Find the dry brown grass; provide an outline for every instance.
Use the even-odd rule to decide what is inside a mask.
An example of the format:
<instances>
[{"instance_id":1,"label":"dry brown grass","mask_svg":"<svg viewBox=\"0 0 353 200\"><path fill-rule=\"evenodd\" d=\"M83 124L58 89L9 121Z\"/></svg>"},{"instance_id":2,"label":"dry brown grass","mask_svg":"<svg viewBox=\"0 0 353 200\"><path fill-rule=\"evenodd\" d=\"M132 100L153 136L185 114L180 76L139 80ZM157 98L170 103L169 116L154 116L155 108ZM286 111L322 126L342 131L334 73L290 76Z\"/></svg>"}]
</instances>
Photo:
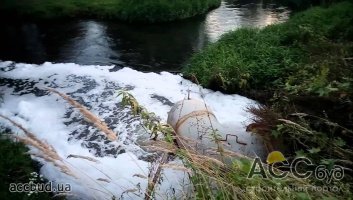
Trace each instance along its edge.
<instances>
[{"instance_id":1,"label":"dry brown grass","mask_svg":"<svg viewBox=\"0 0 353 200\"><path fill-rule=\"evenodd\" d=\"M11 136L17 139L21 142L27 145L34 147L39 150L39 153L29 153L32 155L36 157L41 158L47 161L47 162L51 162L53 165L57 167L64 173L75 178L76 178L75 174L70 170L70 168L65 165L63 159L61 158L53 147L45 142L39 139L32 133L26 129L21 125L7 117L2 115L0 115L0 117L8 121L18 128L23 131L26 136L25 137L16 135Z\"/></svg>"},{"instance_id":2,"label":"dry brown grass","mask_svg":"<svg viewBox=\"0 0 353 200\"><path fill-rule=\"evenodd\" d=\"M112 141L116 141L117 139L117 134L112 131L105 122L101 120L101 119L91 112L84 106L79 103L67 95L59 92L51 88L46 88L47 90L56 94L63 98L65 100L74 107L78 109L81 114L85 117L85 120L93 124L93 125L104 133L108 139Z\"/></svg>"},{"instance_id":3,"label":"dry brown grass","mask_svg":"<svg viewBox=\"0 0 353 200\"><path fill-rule=\"evenodd\" d=\"M93 162L98 163L100 162L96 159L86 156L78 155L71 154L66 157L68 158L76 158L83 159Z\"/></svg>"},{"instance_id":4,"label":"dry brown grass","mask_svg":"<svg viewBox=\"0 0 353 200\"><path fill-rule=\"evenodd\" d=\"M156 163L156 170L152 171L149 176L149 184L145 194L145 200L153 198L154 190L155 186L158 182L162 168L168 168L183 171L188 173L192 185L194 189L194 197L198 199L271 199L275 198L282 199L294 198L296 194L287 192L281 189L275 190L271 192L246 190L248 186L263 187L277 187L279 183L283 186L292 185L302 187L311 187L310 181L304 180L299 180L289 175L286 179L280 181L280 183L277 180L256 178L252 179L247 178L248 171L245 169L250 168L252 159L241 154L223 149L220 142L218 148L209 148L205 154L196 150L195 147L198 142L189 138L182 137L173 131L167 133L159 131L166 136L168 142L156 140L144 147L150 150L162 152L162 156ZM269 126L278 124L278 117L274 113L266 114L266 108L260 108L260 110L253 108L253 112L259 112L259 114L264 114L267 121L262 121L262 118L255 119L254 127L248 128L257 128L263 134L267 133ZM166 156L173 154L182 160L184 165L167 164ZM316 193L311 195L322 197L321 195L326 195L330 196L332 194L324 192L325 194ZM137 101L132 105L129 104L133 110L139 107ZM126 98L133 99L130 94L125 94ZM169 133L172 137L173 141L171 143ZM264 164L266 169L269 167Z\"/></svg>"}]
</instances>

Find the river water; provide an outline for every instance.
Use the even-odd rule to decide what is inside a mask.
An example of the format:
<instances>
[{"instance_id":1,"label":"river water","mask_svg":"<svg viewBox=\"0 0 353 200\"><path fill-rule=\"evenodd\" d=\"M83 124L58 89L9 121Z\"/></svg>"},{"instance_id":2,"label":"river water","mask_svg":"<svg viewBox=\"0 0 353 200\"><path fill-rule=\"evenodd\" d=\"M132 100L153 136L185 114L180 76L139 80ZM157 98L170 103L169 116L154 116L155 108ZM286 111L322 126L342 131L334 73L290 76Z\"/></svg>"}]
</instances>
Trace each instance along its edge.
<instances>
[{"instance_id":1,"label":"river water","mask_svg":"<svg viewBox=\"0 0 353 200\"><path fill-rule=\"evenodd\" d=\"M177 71L193 52L197 52L208 44L214 42L224 33L240 27L262 27L273 23L285 21L290 13L286 8L261 1L224 1L221 7L212 11L206 15L178 22L154 25L138 25L90 20L83 20L50 24L27 23L23 24L3 24L0 33L0 60L0 114L8 117L33 133L36 137L52 146L61 159L60 163L68 167L76 177L66 176L51 162L35 157L42 165L41 172L48 180L57 183L70 183L72 187L72 196L68 199L110 199L114 196L120 199L144 199L144 193L147 187L149 171L154 167L154 161L158 156L142 147L140 141L148 139L149 135L141 126L139 118L131 114L130 110L121 104L121 98L117 96L117 90L123 89L129 91L141 105L158 116L162 122L166 122L168 112L174 103L190 95L192 98L205 100L221 124L227 127L243 141L252 136L245 131L245 126L250 123L251 116L245 109L257 103L253 100L237 95L227 95L200 87L181 77L165 71ZM166 168L162 174L163 179L156 187L156 199L186 199L190 189L185 172ZM68 95L85 106L92 112L106 122L111 129L118 135L118 140L111 142L98 130L84 119L78 110L72 107L60 97L45 90L46 87L50 87ZM0 131L8 129L23 136L21 131L8 122L0 119ZM249 151L246 146L239 146L238 151L254 156L258 153ZM93 158L96 162L72 158L71 154ZM42 153L31 146L30 151L34 154ZM180 166L180 160L173 160L170 164Z\"/></svg>"},{"instance_id":2,"label":"river water","mask_svg":"<svg viewBox=\"0 0 353 200\"><path fill-rule=\"evenodd\" d=\"M261 0L227 0L222 2L221 6L205 15L177 22L151 25L131 24L91 20L83 20L52 23L48 24L38 23L12 24L2 24L0 34L0 60L9 60L20 62L40 64L47 61L60 63L67 62L89 65L114 65L118 67L130 67L142 71L178 71L191 55L191 54L198 51L208 44L217 40L222 34L240 27L263 27L267 25L287 20L290 11L284 7Z\"/></svg>"}]
</instances>

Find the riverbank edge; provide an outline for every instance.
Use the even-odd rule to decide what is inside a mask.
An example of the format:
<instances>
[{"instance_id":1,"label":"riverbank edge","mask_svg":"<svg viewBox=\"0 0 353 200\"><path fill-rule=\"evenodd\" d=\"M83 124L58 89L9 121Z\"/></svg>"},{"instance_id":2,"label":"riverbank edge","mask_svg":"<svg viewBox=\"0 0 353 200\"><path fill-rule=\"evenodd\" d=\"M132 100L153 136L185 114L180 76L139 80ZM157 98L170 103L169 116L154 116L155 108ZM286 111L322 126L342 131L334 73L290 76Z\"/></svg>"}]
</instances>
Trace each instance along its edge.
<instances>
[{"instance_id":1,"label":"riverbank edge","mask_svg":"<svg viewBox=\"0 0 353 200\"><path fill-rule=\"evenodd\" d=\"M21 143L13 140L9 137L12 133L6 131L0 132L0 158L1 162L0 169L0 194L2 198L7 199L48 199L53 199L54 195L53 193L37 192L32 193L26 192L10 192L9 189L11 183L22 183L20 184L29 183L31 180L34 183L46 183L47 181L40 176L40 172L41 164L31 158L28 147ZM67 199L64 197L54 198L57 199L62 200Z\"/></svg>"},{"instance_id":2,"label":"riverbank edge","mask_svg":"<svg viewBox=\"0 0 353 200\"><path fill-rule=\"evenodd\" d=\"M142 3L139 1L133 1L125 2L125 0L111 1L107 0L97 3L98 2L89 3L89 1L78 1L76 2L71 0L61 1L64 3L49 3L45 0L41 0L34 3L29 2L16 3L16 1L5 1L1 7L0 5L0 15L3 21L19 22L23 21L42 22L58 22L66 20L89 19L95 19L113 21L118 21L130 23L164 23L182 20L203 15L212 10L218 8L221 4L221 0L208 0L204 1L198 0L187 1L179 0L171 2L163 0L155 1L146 0Z\"/></svg>"},{"instance_id":3,"label":"riverbank edge","mask_svg":"<svg viewBox=\"0 0 353 200\"><path fill-rule=\"evenodd\" d=\"M270 141L268 145L269 150L280 150L287 156L292 158L300 156L308 157L317 164L334 165L340 165L348 168L352 168L353 149L350 145L353 140L353 121L352 117L353 109L352 97L353 85L353 62L351 62L353 54L353 30L353 3L349 1L339 3L334 4L326 8L316 7L295 14L285 23L268 26L263 29L255 29L243 28L226 34L218 41L208 46L200 52L195 54L184 68L182 73L184 77L207 88L230 94L239 94L254 99L264 105L259 107L251 107L247 110L254 115L252 122L246 129L250 132L260 134ZM352 174L348 170L342 184L349 183L352 179ZM350 195L352 190L351 186L349 191L341 195Z\"/></svg>"}]
</instances>

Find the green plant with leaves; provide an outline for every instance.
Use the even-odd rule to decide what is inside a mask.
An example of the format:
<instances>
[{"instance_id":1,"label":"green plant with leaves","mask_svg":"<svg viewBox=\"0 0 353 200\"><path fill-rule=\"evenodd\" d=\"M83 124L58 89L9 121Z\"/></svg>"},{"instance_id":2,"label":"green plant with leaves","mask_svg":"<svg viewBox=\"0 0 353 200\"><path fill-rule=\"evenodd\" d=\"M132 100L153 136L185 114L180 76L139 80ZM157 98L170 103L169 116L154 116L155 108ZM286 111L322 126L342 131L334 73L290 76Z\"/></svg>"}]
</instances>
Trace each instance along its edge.
<instances>
[{"instance_id":1,"label":"green plant with leaves","mask_svg":"<svg viewBox=\"0 0 353 200\"><path fill-rule=\"evenodd\" d=\"M342 166L346 174L342 180L327 184L323 181L312 179L313 184L319 185L342 187L346 190L341 194L348 198L352 193L352 187L348 183L353 180L352 172L353 162L353 152L352 148L349 144L353 142L353 131L327 118L305 113L289 113L284 116L283 113L288 112L288 109L282 110L277 110L285 108L279 105L268 107L253 107L248 110L254 114L253 124L248 125L249 130L255 132L268 138L268 142L272 148L285 152L288 158L293 159L297 157L304 157L309 158L316 165L325 165L329 169L336 165Z\"/></svg>"},{"instance_id":2,"label":"green plant with leaves","mask_svg":"<svg viewBox=\"0 0 353 200\"><path fill-rule=\"evenodd\" d=\"M171 136L173 135L174 131L174 130L170 125L163 123L161 123L160 119L154 114L156 113L148 112L146 108L140 105L139 104L135 98L131 94L126 91L122 90L118 92L118 97L121 96L122 98L122 104L125 106L129 106L131 109L133 115L137 115L141 117L142 123L142 124L148 131L153 139L157 139L157 138L161 133L163 137L164 136L167 141L172 142Z\"/></svg>"}]
</instances>

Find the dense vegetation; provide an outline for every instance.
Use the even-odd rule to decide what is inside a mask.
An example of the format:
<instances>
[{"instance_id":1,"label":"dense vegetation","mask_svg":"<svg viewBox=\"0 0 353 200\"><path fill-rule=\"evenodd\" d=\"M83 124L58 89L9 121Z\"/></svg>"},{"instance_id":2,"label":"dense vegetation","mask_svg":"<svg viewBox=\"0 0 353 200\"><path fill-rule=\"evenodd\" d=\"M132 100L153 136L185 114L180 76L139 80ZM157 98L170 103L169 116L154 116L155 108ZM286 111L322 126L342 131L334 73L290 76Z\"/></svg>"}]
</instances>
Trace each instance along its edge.
<instances>
[{"instance_id":1,"label":"dense vegetation","mask_svg":"<svg viewBox=\"0 0 353 200\"><path fill-rule=\"evenodd\" d=\"M307 178L299 178L289 175L284 178L275 178L270 175L270 172L263 172L268 175L266 179L258 175L251 177L247 177L253 167L252 165L253 159L241 156L235 152L226 151L218 135L216 130L208 136L213 138L218 147L213 151L211 155L195 151L194 147L195 143L188 138L184 138L177 134L170 125L161 123L154 113L148 112L144 107L140 106L135 98L130 94L124 91L118 92L122 97L122 104L130 107L133 114L141 116L141 121L145 126L146 130L156 142L149 145L151 148L156 147L162 150L162 158L159 164L159 169L171 158L177 156L183 161L183 167L178 166L179 169L188 172L193 189L190 193L186 192L182 199L220 199L224 200L229 199L329 199L351 199L352 194L350 181L350 176L345 177L343 181L331 179L319 180L314 176ZM153 196L155 185L158 181L160 170L156 170L156 173L152 174L152 178L146 193L148 197ZM269 165L265 164L263 166L265 170L269 170ZM305 167L295 169L308 171ZM287 161L291 161L293 157L287 157ZM288 166L287 168L279 168L282 170L289 170ZM328 170L330 170L330 165L326 165ZM283 173L282 172L275 170L275 173ZM301 152L301 157L306 153ZM233 163L228 162L231 158ZM166 141L159 140L163 138Z\"/></svg>"},{"instance_id":2,"label":"dense vegetation","mask_svg":"<svg viewBox=\"0 0 353 200\"><path fill-rule=\"evenodd\" d=\"M38 175L38 168L34 162L28 154L26 154L28 150L22 143L16 143L9 140L10 139L2 138L0 140L0 184L0 195L2 199L26 200L35 199L52 199L49 193L10 193L9 188L10 183L27 183L31 181L36 183L41 182L41 178ZM3 133L0 133L0 137L4 137Z\"/></svg>"},{"instance_id":3,"label":"dense vegetation","mask_svg":"<svg viewBox=\"0 0 353 200\"><path fill-rule=\"evenodd\" d=\"M46 0L28 0L24 1L16 0L5 0L0 2L0 13L5 16L11 16L15 18L27 18L44 20L42 19L59 19L66 18L87 17L107 19L115 19L127 21L154 22L171 21L190 17L207 12L207 11L220 5L220 0L62 0L58 1Z\"/></svg>"},{"instance_id":4,"label":"dense vegetation","mask_svg":"<svg viewBox=\"0 0 353 200\"><path fill-rule=\"evenodd\" d=\"M260 134L269 139L269 150L280 150L292 158L304 155L314 160L316 164L324 164L328 166L339 165L346 167L346 183L352 182L353 154L353 149L351 145L353 141L353 105L352 101L353 85L353 3L347 1L325 7L315 7L303 12L295 14L287 23L268 26L263 29L240 29L225 35L217 42L210 45L192 58L184 70L185 75L192 79L197 80L204 86L230 93L240 93L256 99L263 103L262 107L248 108L255 116L252 123L248 126L248 130Z\"/></svg>"},{"instance_id":5,"label":"dense vegetation","mask_svg":"<svg viewBox=\"0 0 353 200\"><path fill-rule=\"evenodd\" d=\"M263 29L240 29L225 35L216 43L209 46L203 51L193 56L185 71L186 75L195 74L201 84L210 87L218 87L227 92L243 92L251 89L264 90L271 90L280 88L301 94L318 94L322 96L333 94L336 90L329 87L325 89L319 86L329 86L341 89L346 92L350 91L345 83L351 69L347 64L347 60L352 54L353 26L353 3L341 3L328 9L318 7L295 15L286 23L269 26Z\"/></svg>"}]
</instances>

